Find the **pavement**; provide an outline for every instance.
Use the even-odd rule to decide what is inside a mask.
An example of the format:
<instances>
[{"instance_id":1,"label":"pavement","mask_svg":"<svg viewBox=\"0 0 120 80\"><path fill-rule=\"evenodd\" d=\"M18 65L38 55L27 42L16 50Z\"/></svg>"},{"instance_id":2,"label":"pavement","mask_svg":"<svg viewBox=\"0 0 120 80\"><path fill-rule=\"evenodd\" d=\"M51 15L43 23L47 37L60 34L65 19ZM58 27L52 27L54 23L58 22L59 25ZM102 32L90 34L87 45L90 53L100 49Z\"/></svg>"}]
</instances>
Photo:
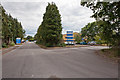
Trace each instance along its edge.
<instances>
[{"instance_id":1,"label":"pavement","mask_svg":"<svg viewBox=\"0 0 120 80\"><path fill-rule=\"evenodd\" d=\"M2 53L3 54L7 53L12 50L17 48L18 47L23 46L21 45L14 45L16 46L12 46L8 48L3 48L0 50Z\"/></svg>"},{"instance_id":2,"label":"pavement","mask_svg":"<svg viewBox=\"0 0 120 80\"><path fill-rule=\"evenodd\" d=\"M34 43L26 43L22 46L7 53L2 56L2 77L5 78L49 78L53 76L57 77L58 78L117 78L118 76L118 65L119 64L110 62L103 58L95 54L95 51L101 49L106 48L108 47L98 46L83 47L67 48L48 49L43 49L39 47Z\"/></svg>"}]
</instances>

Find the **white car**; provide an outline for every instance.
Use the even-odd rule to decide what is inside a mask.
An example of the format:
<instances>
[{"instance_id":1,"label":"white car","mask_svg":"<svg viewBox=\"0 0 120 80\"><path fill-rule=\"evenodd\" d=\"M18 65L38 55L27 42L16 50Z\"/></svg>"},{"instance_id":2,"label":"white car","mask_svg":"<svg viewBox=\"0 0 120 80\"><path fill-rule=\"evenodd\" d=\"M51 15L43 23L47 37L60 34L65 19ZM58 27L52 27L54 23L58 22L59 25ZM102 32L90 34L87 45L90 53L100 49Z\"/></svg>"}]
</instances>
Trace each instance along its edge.
<instances>
[{"instance_id":1,"label":"white car","mask_svg":"<svg viewBox=\"0 0 120 80\"><path fill-rule=\"evenodd\" d=\"M93 45L97 44L96 43L95 41L90 41L92 42L88 42L88 44Z\"/></svg>"},{"instance_id":2,"label":"white car","mask_svg":"<svg viewBox=\"0 0 120 80\"><path fill-rule=\"evenodd\" d=\"M36 43L36 41L33 42Z\"/></svg>"}]
</instances>

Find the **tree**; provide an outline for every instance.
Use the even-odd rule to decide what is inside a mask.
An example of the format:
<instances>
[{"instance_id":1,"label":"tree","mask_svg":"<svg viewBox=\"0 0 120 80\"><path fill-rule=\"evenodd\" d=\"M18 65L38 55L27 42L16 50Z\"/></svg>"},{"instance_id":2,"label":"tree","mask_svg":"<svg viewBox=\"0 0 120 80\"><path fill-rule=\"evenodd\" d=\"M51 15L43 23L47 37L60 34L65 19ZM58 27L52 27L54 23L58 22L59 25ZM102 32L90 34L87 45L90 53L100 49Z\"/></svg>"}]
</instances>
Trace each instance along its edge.
<instances>
[{"instance_id":1,"label":"tree","mask_svg":"<svg viewBox=\"0 0 120 80\"><path fill-rule=\"evenodd\" d=\"M7 44L9 44L10 35L11 35L9 26L8 21L8 15L5 14L6 11L3 9L3 7L1 7L2 9L2 36L3 40L1 40Z\"/></svg>"},{"instance_id":2,"label":"tree","mask_svg":"<svg viewBox=\"0 0 120 80\"><path fill-rule=\"evenodd\" d=\"M79 43L83 40L82 39L80 33L76 34L74 36L76 42Z\"/></svg>"},{"instance_id":3,"label":"tree","mask_svg":"<svg viewBox=\"0 0 120 80\"><path fill-rule=\"evenodd\" d=\"M62 37L62 33L61 35L62 30L61 21L61 14L60 16L59 11L55 3L52 2L51 5L49 2L48 5L46 8L46 11L43 18L43 21L39 27L36 36L37 34L37 42L47 46L55 46L59 44L60 42L61 44Z\"/></svg>"},{"instance_id":4,"label":"tree","mask_svg":"<svg viewBox=\"0 0 120 80\"><path fill-rule=\"evenodd\" d=\"M26 39L29 40L33 38L32 36L27 36Z\"/></svg>"},{"instance_id":5,"label":"tree","mask_svg":"<svg viewBox=\"0 0 120 80\"><path fill-rule=\"evenodd\" d=\"M105 44L106 43L105 40L101 39L101 37L98 33L94 38L98 45L99 44Z\"/></svg>"},{"instance_id":6,"label":"tree","mask_svg":"<svg viewBox=\"0 0 120 80\"><path fill-rule=\"evenodd\" d=\"M97 25L96 22L91 22L93 23L89 23L84 27L82 28L81 32L82 36L81 34L82 38L87 37L87 40L90 41L95 40L94 37L97 36L95 35L99 33L99 30Z\"/></svg>"},{"instance_id":7,"label":"tree","mask_svg":"<svg viewBox=\"0 0 120 80\"><path fill-rule=\"evenodd\" d=\"M120 17L120 1L118 2L97 2L96 4L96 0L93 0L89 2L81 2L81 5L84 6L88 7L89 8L93 11L94 14L91 16L94 17L97 21L98 22L97 25L99 26L101 33L101 34L104 39L105 40L106 40L108 44L112 45L113 47L117 46L117 47L119 46L120 48L120 19L119 21Z\"/></svg>"},{"instance_id":8,"label":"tree","mask_svg":"<svg viewBox=\"0 0 120 80\"><path fill-rule=\"evenodd\" d=\"M100 0L91 0L93 1L85 2L81 2L81 5L84 6L85 6L91 9L93 12L94 13L91 17L95 18L97 22L97 24L100 29L100 33L102 37L102 39L104 39L107 43L108 45L112 47L116 51L117 48L117 55L120 56L120 1L116 2L113 1L109 2L95 2Z\"/></svg>"},{"instance_id":9,"label":"tree","mask_svg":"<svg viewBox=\"0 0 120 80\"><path fill-rule=\"evenodd\" d=\"M1 10L2 20L2 37L1 35L2 39L2 42L8 45L10 42L14 41L14 44L16 42L16 38L19 37L19 38L23 38L25 34L25 31L22 26L20 22L18 22L18 20L14 18L9 14L6 13L5 9L1 6L0 5Z\"/></svg>"}]
</instances>

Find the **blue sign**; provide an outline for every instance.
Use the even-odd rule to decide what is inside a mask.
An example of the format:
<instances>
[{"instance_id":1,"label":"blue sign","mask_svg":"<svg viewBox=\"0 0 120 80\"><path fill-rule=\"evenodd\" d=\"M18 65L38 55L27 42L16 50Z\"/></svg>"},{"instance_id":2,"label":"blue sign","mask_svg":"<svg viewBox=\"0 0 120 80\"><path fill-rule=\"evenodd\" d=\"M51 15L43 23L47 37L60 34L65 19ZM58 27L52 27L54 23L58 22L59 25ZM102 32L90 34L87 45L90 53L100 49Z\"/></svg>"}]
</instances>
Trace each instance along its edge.
<instances>
[{"instance_id":1,"label":"blue sign","mask_svg":"<svg viewBox=\"0 0 120 80\"><path fill-rule=\"evenodd\" d=\"M16 44L20 44L21 42L21 38L16 38Z\"/></svg>"}]
</instances>

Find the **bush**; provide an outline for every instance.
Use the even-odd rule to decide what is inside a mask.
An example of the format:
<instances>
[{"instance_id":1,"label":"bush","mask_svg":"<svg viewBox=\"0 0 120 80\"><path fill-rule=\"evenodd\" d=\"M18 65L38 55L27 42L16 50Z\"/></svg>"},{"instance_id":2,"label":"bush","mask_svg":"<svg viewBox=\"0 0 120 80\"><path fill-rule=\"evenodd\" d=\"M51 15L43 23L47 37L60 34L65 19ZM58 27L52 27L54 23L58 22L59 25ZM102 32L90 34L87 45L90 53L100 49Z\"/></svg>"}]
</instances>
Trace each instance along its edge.
<instances>
[{"instance_id":1,"label":"bush","mask_svg":"<svg viewBox=\"0 0 120 80\"><path fill-rule=\"evenodd\" d=\"M13 42L12 42L8 45L13 46L16 44Z\"/></svg>"},{"instance_id":2,"label":"bush","mask_svg":"<svg viewBox=\"0 0 120 80\"><path fill-rule=\"evenodd\" d=\"M96 42L96 44L102 44L102 42Z\"/></svg>"},{"instance_id":3,"label":"bush","mask_svg":"<svg viewBox=\"0 0 120 80\"><path fill-rule=\"evenodd\" d=\"M46 43L45 46L48 47L55 47L49 43Z\"/></svg>"},{"instance_id":4,"label":"bush","mask_svg":"<svg viewBox=\"0 0 120 80\"><path fill-rule=\"evenodd\" d=\"M3 48L7 48L9 46L5 43L3 43L2 46Z\"/></svg>"},{"instance_id":5,"label":"bush","mask_svg":"<svg viewBox=\"0 0 120 80\"><path fill-rule=\"evenodd\" d=\"M52 45L49 43L45 44L46 47L65 47L67 45L64 43L60 43L56 45Z\"/></svg>"},{"instance_id":6,"label":"bush","mask_svg":"<svg viewBox=\"0 0 120 80\"><path fill-rule=\"evenodd\" d=\"M62 43L58 44L58 47L65 47L67 45L65 43Z\"/></svg>"}]
</instances>

